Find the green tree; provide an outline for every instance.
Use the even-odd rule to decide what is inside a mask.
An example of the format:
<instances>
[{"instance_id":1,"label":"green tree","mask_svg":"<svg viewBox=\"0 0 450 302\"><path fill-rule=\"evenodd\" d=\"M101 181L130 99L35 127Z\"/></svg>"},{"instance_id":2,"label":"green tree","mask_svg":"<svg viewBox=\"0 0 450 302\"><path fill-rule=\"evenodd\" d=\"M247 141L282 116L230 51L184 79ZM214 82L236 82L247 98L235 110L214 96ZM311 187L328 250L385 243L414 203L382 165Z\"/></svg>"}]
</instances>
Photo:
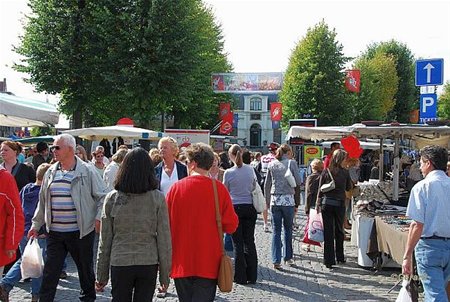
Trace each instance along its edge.
<instances>
[{"instance_id":1,"label":"green tree","mask_svg":"<svg viewBox=\"0 0 450 302\"><path fill-rule=\"evenodd\" d=\"M361 56L371 59L379 52L392 56L395 60L398 79L398 90L394 97L395 101L395 105L392 111L388 115L388 119L393 119L399 122L409 122L409 113L414 109L418 108L418 101L419 90L415 87L414 80L414 66L415 60L409 48L404 44L394 40L391 40L386 42L374 43L368 46L367 51Z\"/></svg>"},{"instance_id":2,"label":"green tree","mask_svg":"<svg viewBox=\"0 0 450 302\"><path fill-rule=\"evenodd\" d=\"M287 127L289 119L300 118L302 114L308 113L312 113L318 120L319 125L340 125L348 123L348 108L344 86L344 65L348 59L344 56L342 51L343 47L336 39L336 34L335 30L330 30L325 22L323 21L312 28L308 29L306 36L299 41L290 58L288 67L286 72L282 91L280 93L280 99L283 104L283 126Z\"/></svg>"},{"instance_id":3,"label":"green tree","mask_svg":"<svg viewBox=\"0 0 450 302\"><path fill-rule=\"evenodd\" d=\"M382 52L378 52L371 58L364 57L358 58L355 62L355 68L361 70L361 89L359 94L353 94L351 98L352 123L359 122L365 120L386 120L388 114L393 108L395 104L394 97L397 91L399 79L396 72L395 59L391 56L389 56Z\"/></svg>"},{"instance_id":4,"label":"green tree","mask_svg":"<svg viewBox=\"0 0 450 302\"><path fill-rule=\"evenodd\" d=\"M444 86L442 94L439 96L438 101L438 116L441 120L442 119L450 120L450 81L447 81Z\"/></svg>"},{"instance_id":5,"label":"green tree","mask_svg":"<svg viewBox=\"0 0 450 302\"><path fill-rule=\"evenodd\" d=\"M30 74L30 81L41 91L61 94L60 110L74 118L74 127L81 127L83 123L100 125L114 123L119 117L130 116L140 125L146 126L160 113L175 116L175 120L185 124L207 123L205 116L185 117L185 112L212 112L216 104L210 88L210 72L227 71L231 68L224 53L220 26L216 25L211 13L199 0L154 0L118 1L100 0L95 1L79 0L70 2L51 0L31 0L30 5L33 11L25 27L25 34L17 51L25 57L23 63L15 65L17 69Z\"/></svg>"}]
</instances>

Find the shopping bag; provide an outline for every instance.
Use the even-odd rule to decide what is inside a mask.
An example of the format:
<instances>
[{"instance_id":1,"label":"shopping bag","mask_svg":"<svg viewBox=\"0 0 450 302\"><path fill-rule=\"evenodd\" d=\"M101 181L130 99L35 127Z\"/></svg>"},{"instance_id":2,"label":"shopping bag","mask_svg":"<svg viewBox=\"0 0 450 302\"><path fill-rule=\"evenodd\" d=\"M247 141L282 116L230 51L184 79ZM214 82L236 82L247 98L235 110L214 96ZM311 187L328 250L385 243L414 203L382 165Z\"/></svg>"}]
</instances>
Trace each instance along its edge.
<instances>
[{"instance_id":1,"label":"shopping bag","mask_svg":"<svg viewBox=\"0 0 450 302\"><path fill-rule=\"evenodd\" d=\"M308 228L309 222L309 215L307 218L305 229L304 236L302 242L308 244L313 245L320 246L322 245L318 242L311 240L308 235L309 227Z\"/></svg>"},{"instance_id":2,"label":"shopping bag","mask_svg":"<svg viewBox=\"0 0 450 302\"><path fill-rule=\"evenodd\" d=\"M290 169L290 161L289 161L287 169L284 176L285 178L288 182L291 187L294 188L297 186L295 178Z\"/></svg>"},{"instance_id":3,"label":"shopping bag","mask_svg":"<svg viewBox=\"0 0 450 302\"><path fill-rule=\"evenodd\" d=\"M233 270L233 266L231 258L227 255L225 253L221 258L220 262L218 278L218 286L220 291L223 292L231 292L232 290L234 273Z\"/></svg>"},{"instance_id":4,"label":"shopping bag","mask_svg":"<svg viewBox=\"0 0 450 302\"><path fill-rule=\"evenodd\" d=\"M21 274L23 279L30 278L37 278L41 277L43 273L44 263L43 259L42 252L37 239L30 238L28 242L22 255L21 268Z\"/></svg>"},{"instance_id":5,"label":"shopping bag","mask_svg":"<svg viewBox=\"0 0 450 302\"><path fill-rule=\"evenodd\" d=\"M316 213L318 212L314 209L310 209L309 221L308 230L308 235L309 239L310 239L317 242L323 242L324 240L323 222L321 213Z\"/></svg>"},{"instance_id":6,"label":"shopping bag","mask_svg":"<svg viewBox=\"0 0 450 302\"><path fill-rule=\"evenodd\" d=\"M265 209L266 207L266 202L260 186L256 181L254 190L252 192L252 199L253 205L256 210L258 213L262 213Z\"/></svg>"},{"instance_id":7,"label":"shopping bag","mask_svg":"<svg viewBox=\"0 0 450 302\"><path fill-rule=\"evenodd\" d=\"M404 279L402 283L402 287L397 297L396 302L412 302L411 291L410 293L409 284L410 281Z\"/></svg>"}]
</instances>

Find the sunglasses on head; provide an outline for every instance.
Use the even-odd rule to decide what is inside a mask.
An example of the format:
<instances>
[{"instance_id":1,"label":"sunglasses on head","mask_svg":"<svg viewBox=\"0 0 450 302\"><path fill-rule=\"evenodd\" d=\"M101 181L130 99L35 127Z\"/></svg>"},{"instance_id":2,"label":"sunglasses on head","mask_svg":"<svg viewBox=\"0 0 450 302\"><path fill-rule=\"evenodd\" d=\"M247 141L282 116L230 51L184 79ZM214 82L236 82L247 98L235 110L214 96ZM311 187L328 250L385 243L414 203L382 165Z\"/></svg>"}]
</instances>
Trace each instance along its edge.
<instances>
[{"instance_id":1,"label":"sunglasses on head","mask_svg":"<svg viewBox=\"0 0 450 302\"><path fill-rule=\"evenodd\" d=\"M53 150L51 151L55 150L59 150L62 148L60 146L56 145L52 146L50 146L50 150Z\"/></svg>"}]
</instances>

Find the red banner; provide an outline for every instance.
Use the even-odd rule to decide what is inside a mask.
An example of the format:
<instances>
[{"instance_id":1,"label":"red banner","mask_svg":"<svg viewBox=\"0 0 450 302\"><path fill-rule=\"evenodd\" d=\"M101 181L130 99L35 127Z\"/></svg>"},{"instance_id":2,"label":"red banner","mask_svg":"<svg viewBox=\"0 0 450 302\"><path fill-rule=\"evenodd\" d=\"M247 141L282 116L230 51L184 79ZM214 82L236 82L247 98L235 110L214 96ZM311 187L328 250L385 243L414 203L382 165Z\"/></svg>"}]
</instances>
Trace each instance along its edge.
<instances>
[{"instance_id":1,"label":"red banner","mask_svg":"<svg viewBox=\"0 0 450 302\"><path fill-rule=\"evenodd\" d=\"M349 92L360 92L360 70L347 70L346 73L345 85Z\"/></svg>"},{"instance_id":2,"label":"red banner","mask_svg":"<svg viewBox=\"0 0 450 302\"><path fill-rule=\"evenodd\" d=\"M230 103L220 103L219 112L219 118L222 122L219 130L220 134L225 134L227 135L231 133L233 129L233 114L231 110L230 109Z\"/></svg>"},{"instance_id":3,"label":"red banner","mask_svg":"<svg viewBox=\"0 0 450 302\"><path fill-rule=\"evenodd\" d=\"M274 121L281 121L282 117L282 103L276 102L278 103L271 103L271 120Z\"/></svg>"}]
</instances>

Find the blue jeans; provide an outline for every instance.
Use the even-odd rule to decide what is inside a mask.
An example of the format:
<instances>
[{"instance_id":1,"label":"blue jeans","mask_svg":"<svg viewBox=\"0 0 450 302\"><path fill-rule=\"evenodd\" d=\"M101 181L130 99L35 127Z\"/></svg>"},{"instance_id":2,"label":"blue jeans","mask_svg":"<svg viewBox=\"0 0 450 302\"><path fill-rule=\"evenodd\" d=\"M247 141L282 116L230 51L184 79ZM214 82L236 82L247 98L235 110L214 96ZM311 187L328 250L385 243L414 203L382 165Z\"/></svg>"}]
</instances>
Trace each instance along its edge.
<instances>
[{"instance_id":1,"label":"blue jeans","mask_svg":"<svg viewBox=\"0 0 450 302\"><path fill-rule=\"evenodd\" d=\"M415 249L415 255L418 273L423 285L425 296L425 301L448 301L446 291L447 284L450 280L450 240L432 239L420 239Z\"/></svg>"},{"instance_id":2,"label":"blue jeans","mask_svg":"<svg viewBox=\"0 0 450 302\"><path fill-rule=\"evenodd\" d=\"M16 283L20 281L22 277L21 274L21 257L14 264L7 273L2 280L1 283L5 288L9 292L16 284ZM42 277L38 278L32 278L31 289L32 295L38 295L41 285L42 281ZM26 235L21 240L19 247L22 255L28 242ZM38 239L39 246L42 248L44 260L45 259L46 239Z\"/></svg>"},{"instance_id":3,"label":"blue jeans","mask_svg":"<svg viewBox=\"0 0 450 302\"><path fill-rule=\"evenodd\" d=\"M282 250L281 233L282 225L284 228L284 260L287 261L293 258L292 239L292 231L294 212L294 206L271 206L272 218L273 233L272 238L272 262L275 264L281 264L281 252Z\"/></svg>"}]
</instances>

